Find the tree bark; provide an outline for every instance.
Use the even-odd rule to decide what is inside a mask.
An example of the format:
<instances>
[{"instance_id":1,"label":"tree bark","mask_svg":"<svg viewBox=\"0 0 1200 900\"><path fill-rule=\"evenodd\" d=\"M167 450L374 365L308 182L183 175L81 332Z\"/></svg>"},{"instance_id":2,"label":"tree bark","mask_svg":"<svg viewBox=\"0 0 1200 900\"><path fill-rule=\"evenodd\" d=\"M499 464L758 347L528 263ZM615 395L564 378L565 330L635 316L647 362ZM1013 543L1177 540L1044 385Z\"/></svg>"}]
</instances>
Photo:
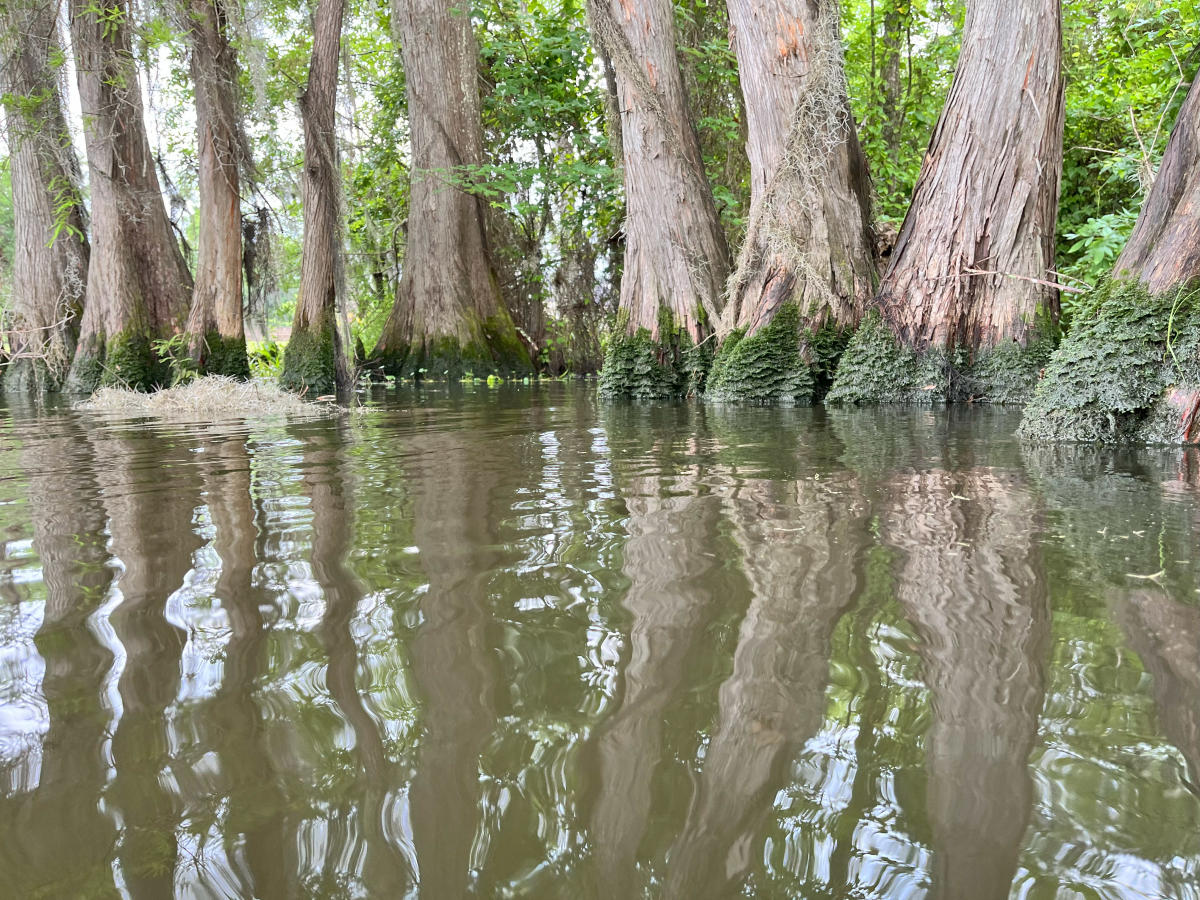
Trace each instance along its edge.
<instances>
[{"instance_id":1,"label":"tree bark","mask_svg":"<svg viewBox=\"0 0 1200 900\"><path fill-rule=\"evenodd\" d=\"M588 0L588 13L594 41L613 64L619 97L626 210L625 233L626 249L619 307L630 336L643 328L660 340L660 311L670 312L673 327L683 330L696 342L709 332L705 321L718 321L730 258L705 171L698 139L690 116L676 49L676 34L671 3L666 0Z\"/></svg>"},{"instance_id":2,"label":"tree bark","mask_svg":"<svg viewBox=\"0 0 1200 900\"><path fill-rule=\"evenodd\" d=\"M168 373L151 342L180 332L193 282L171 229L144 124L141 94L130 41L129 9L123 0L108 0L100 6L80 0L70 0L71 28L87 152L92 220L92 247L79 343L67 386L89 392L101 383L118 383L145 390L165 382Z\"/></svg>"},{"instance_id":3,"label":"tree bark","mask_svg":"<svg viewBox=\"0 0 1200 900\"><path fill-rule=\"evenodd\" d=\"M1059 0L1013 3L1006 0L977 0L969 4L963 32L963 44L950 93L932 138L907 216L876 299L884 320L904 345L917 349L986 349L1013 342L1025 347L1058 312L1058 291L1032 279L1046 280L1052 268L1062 154L1064 96L1061 66L1061 13Z\"/></svg>"},{"instance_id":4,"label":"tree bark","mask_svg":"<svg viewBox=\"0 0 1200 900\"><path fill-rule=\"evenodd\" d=\"M243 162L242 145L238 135L237 62L227 34L225 0L181 0L191 51L190 67L194 84L197 122L200 217L196 278L187 326L189 356L201 372L247 378L249 374L242 312L242 227L240 211L240 168Z\"/></svg>"},{"instance_id":5,"label":"tree bark","mask_svg":"<svg viewBox=\"0 0 1200 900\"><path fill-rule=\"evenodd\" d=\"M792 301L800 306L802 328L816 330L827 324L851 328L857 326L877 280L871 222L869 177L848 100L838 25L838 5L832 0L732 0L729 9L749 127L747 150L751 166L751 206L747 234L730 287L729 303L721 324L725 334L736 328L753 333L771 321L781 306Z\"/></svg>"},{"instance_id":6,"label":"tree bark","mask_svg":"<svg viewBox=\"0 0 1200 900\"><path fill-rule=\"evenodd\" d=\"M0 41L0 86L9 138L15 246L12 277L12 333L9 339L10 362L4 377L5 391L58 390L65 380L74 352L83 305L88 263L87 223L80 192L80 172L64 113L59 78L50 57L61 52L57 21L57 6L47 0L19 0L9 7L10 20Z\"/></svg>"},{"instance_id":7,"label":"tree bark","mask_svg":"<svg viewBox=\"0 0 1200 900\"><path fill-rule=\"evenodd\" d=\"M898 163L901 135L904 119L904 107L901 88L900 68L905 19L911 17L911 0L891 0L884 14L881 44L883 55L882 75L883 81L883 139L894 171ZM904 3L905 11L901 12L901 3Z\"/></svg>"},{"instance_id":8,"label":"tree bark","mask_svg":"<svg viewBox=\"0 0 1200 900\"><path fill-rule=\"evenodd\" d=\"M386 370L395 375L457 378L463 372L529 372L531 362L501 297L496 271L487 246L483 200L466 189L484 159L482 125L477 79L478 53L469 15L452 0L393 0L393 23L400 43L405 72L412 156L408 240L401 279L393 309L374 354Z\"/></svg>"},{"instance_id":9,"label":"tree bark","mask_svg":"<svg viewBox=\"0 0 1200 900\"><path fill-rule=\"evenodd\" d=\"M1175 286L1189 283L1200 277L1200 90L1193 81L1172 131L1158 174L1141 210L1133 231L1115 266L1116 277L1137 277L1153 293L1162 293Z\"/></svg>"},{"instance_id":10,"label":"tree bark","mask_svg":"<svg viewBox=\"0 0 1200 900\"><path fill-rule=\"evenodd\" d=\"M342 254L339 209L339 177L335 139L335 120L340 42L345 6L344 0L319 0L313 19L313 42L307 86L298 99L304 135L304 168L302 178L302 202L304 225L300 283L291 334L285 351L282 384L288 389L315 394L347 393L353 386L353 365L348 336L339 319L343 282L341 276Z\"/></svg>"}]
</instances>

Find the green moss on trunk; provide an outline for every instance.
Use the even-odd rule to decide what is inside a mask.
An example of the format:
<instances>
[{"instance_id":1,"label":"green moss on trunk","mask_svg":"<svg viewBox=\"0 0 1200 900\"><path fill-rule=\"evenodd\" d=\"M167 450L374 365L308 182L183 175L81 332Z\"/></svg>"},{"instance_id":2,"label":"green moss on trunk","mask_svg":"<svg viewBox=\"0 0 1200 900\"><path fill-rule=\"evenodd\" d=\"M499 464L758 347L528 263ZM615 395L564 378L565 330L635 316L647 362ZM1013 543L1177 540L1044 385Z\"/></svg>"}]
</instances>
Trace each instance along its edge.
<instances>
[{"instance_id":1,"label":"green moss on trunk","mask_svg":"<svg viewBox=\"0 0 1200 900\"><path fill-rule=\"evenodd\" d=\"M901 344L876 311L870 311L863 320L840 359L832 385L825 399L827 404L926 403L946 400L949 390L949 367L943 355L933 351L919 354Z\"/></svg>"},{"instance_id":2,"label":"green moss on trunk","mask_svg":"<svg viewBox=\"0 0 1200 900\"><path fill-rule=\"evenodd\" d=\"M150 391L169 385L171 375L169 361L159 356L150 337L136 333L126 332L107 338L95 336L79 348L67 379L66 390L77 393L91 393L102 386L116 386L142 391Z\"/></svg>"},{"instance_id":3,"label":"green moss on trunk","mask_svg":"<svg viewBox=\"0 0 1200 900\"><path fill-rule=\"evenodd\" d=\"M205 335L206 354L202 366L202 374L222 375L248 381L250 375L249 362L244 337L224 337L214 329Z\"/></svg>"},{"instance_id":4,"label":"green moss on trunk","mask_svg":"<svg viewBox=\"0 0 1200 900\"><path fill-rule=\"evenodd\" d=\"M772 321L752 335L746 336L743 330L734 331L725 339L716 355L708 382L706 397L715 401L786 405L807 405L813 401L816 385L808 364L802 356L799 312L796 304L790 303L779 309Z\"/></svg>"},{"instance_id":5,"label":"green moss on trunk","mask_svg":"<svg viewBox=\"0 0 1200 900\"><path fill-rule=\"evenodd\" d=\"M926 403L967 401L1009 404L1028 402L1054 347L1056 331L1050 323L1039 324L1033 340L1026 347L1014 342L978 352L973 356L964 348L948 352L935 348L918 352L901 344L876 311L871 311L854 335L839 362L826 402L832 404Z\"/></svg>"},{"instance_id":6,"label":"green moss on trunk","mask_svg":"<svg viewBox=\"0 0 1200 900\"><path fill-rule=\"evenodd\" d=\"M63 389L65 378L61 371L54 371L43 359L33 358L19 358L11 361L3 368L0 385L5 393L11 395L50 392L56 392Z\"/></svg>"},{"instance_id":7,"label":"green moss on trunk","mask_svg":"<svg viewBox=\"0 0 1200 900\"><path fill-rule=\"evenodd\" d=\"M661 400L681 397L704 390L712 361L711 342L695 343L685 330L676 327L669 311L660 309L658 332L660 336L656 341L648 329L641 328L631 335L627 330L627 319L619 318L613 335L608 342L599 380L599 394L606 399Z\"/></svg>"},{"instance_id":8,"label":"green moss on trunk","mask_svg":"<svg viewBox=\"0 0 1200 900\"><path fill-rule=\"evenodd\" d=\"M466 377L484 378L494 375L504 378L523 377L533 374L533 367L529 354L509 316L502 313L485 319L468 321L468 332L480 336L465 343L452 336L438 337L421 344L403 345L394 349L375 352L372 363L388 375L403 379L456 381Z\"/></svg>"},{"instance_id":9,"label":"green moss on trunk","mask_svg":"<svg viewBox=\"0 0 1200 900\"><path fill-rule=\"evenodd\" d=\"M335 336L333 323L318 327L293 331L284 350L284 360L280 383L284 389L313 396L335 393L336 387Z\"/></svg>"},{"instance_id":10,"label":"green moss on trunk","mask_svg":"<svg viewBox=\"0 0 1200 900\"><path fill-rule=\"evenodd\" d=\"M1026 410L1019 434L1029 440L1122 443L1181 443L1196 440L1194 398L1200 385L1200 293L1180 291L1155 296L1137 282L1112 282L1098 288L1075 316L1073 330L1052 356Z\"/></svg>"}]
</instances>

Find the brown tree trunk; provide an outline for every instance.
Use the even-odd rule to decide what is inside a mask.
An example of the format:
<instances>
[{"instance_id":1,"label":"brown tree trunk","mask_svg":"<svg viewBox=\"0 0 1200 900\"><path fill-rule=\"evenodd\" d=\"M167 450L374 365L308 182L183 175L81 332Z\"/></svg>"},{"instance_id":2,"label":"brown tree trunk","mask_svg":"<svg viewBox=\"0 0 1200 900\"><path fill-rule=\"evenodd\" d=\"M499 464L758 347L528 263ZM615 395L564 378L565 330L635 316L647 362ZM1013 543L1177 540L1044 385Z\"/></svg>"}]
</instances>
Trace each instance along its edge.
<instances>
[{"instance_id":1,"label":"brown tree trunk","mask_svg":"<svg viewBox=\"0 0 1200 900\"><path fill-rule=\"evenodd\" d=\"M88 392L102 383L117 383L144 390L165 383L168 373L151 342L180 332L192 286L191 276L171 230L145 128L139 81L131 49L129 11L123 0L107 0L99 6L80 0L70 0L71 26L87 150L92 221L92 248L79 343L67 386Z\"/></svg>"},{"instance_id":2,"label":"brown tree trunk","mask_svg":"<svg viewBox=\"0 0 1200 900\"><path fill-rule=\"evenodd\" d=\"M1061 168L1064 98L1061 64L1061 13L1059 0L1032 0L1018 4L1004 0L975 0L969 4L963 32L963 44L950 93L927 152L910 207L877 298L883 319L903 345L917 350L961 348L971 352L1013 342L1026 347L1058 313L1058 292L1041 282L1051 278Z\"/></svg>"},{"instance_id":3,"label":"brown tree trunk","mask_svg":"<svg viewBox=\"0 0 1200 900\"><path fill-rule=\"evenodd\" d=\"M51 54L60 52L56 5L46 0L19 0L9 7L9 21L0 40L0 85L9 139L14 225L10 358L3 385L7 391L58 390L65 381L75 348L82 313L88 263L87 220L80 194L80 172L64 114L58 77L51 63Z\"/></svg>"},{"instance_id":4,"label":"brown tree trunk","mask_svg":"<svg viewBox=\"0 0 1200 900\"><path fill-rule=\"evenodd\" d=\"M477 79L478 53L469 15L452 0L392 0L393 23L400 42L406 78L412 163L407 249L395 304L374 354L387 372L400 376L456 378L465 371L513 373L530 371L530 360L501 297L497 276L486 242L484 201L464 188L484 161L482 127Z\"/></svg>"},{"instance_id":5,"label":"brown tree trunk","mask_svg":"<svg viewBox=\"0 0 1200 900\"><path fill-rule=\"evenodd\" d=\"M199 240L196 277L187 327L189 356L201 372L247 378L249 374L242 314L242 259L239 173L243 158L238 134L237 63L227 35L225 0L186 0L182 4L191 50L190 66L194 84L197 122L200 209Z\"/></svg>"},{"instance_id":6,"label":"brown tree trunk","mask_svg":"<svg viewBox=\"0 0 1200 900\"><path fill-rule=\"evenodd\" d=\"M911 16L911 0L891 0L884 15L882 40L883 62L882 68L884 121L883 126L883 138L893 170L898 163L901 135L904 119L904 107L901 88L900 68L905 19ZM902 2L906 12L901 11Z\"/></svg>"},{"instance_id":7,"label":"brown tree trunk","mask_svg":"<svg viewBox=\"0 0 1200 900\"><path fill-rule=\"evenodd\" d=\"M1116 277L1135 277L1141 280L1152 293L1162 293L1175 286L1189 283L1200 277L1200 90L1193 81L1175 124L1154 184L1144 202L1134 229L1115 266Z\"/></svg>"},{"instance_id":8,"label":"brown tree trunk","mask_svg":"<svg viewBox=\"0 0 1200 900\"><path fill-rule=\"evenodd\" d=\"M285 353L281 382L285 388L315 395L349 391L353 384L353 362L348 338L340 318L342 250L339 211L339 178L335 138L335 121L340 43L345 4L344 0L319 0L313 19L313 42L307 86L299 98L304 137L304 167L302 179L302 201L304 228L300 283L292 329Z\"/></svg>"},{"instance_id":9,"label":"brown tree trunk","mask_svg":"<svg viewBox=\"0 0 1200 900\"><path fill-rule=\"evenodd\" d=\"M736 328L752 334L772 320L781 305L793 301L800 306L802 328L817 330L827 323L840 327L855 327L875 289L876 275L870 212L870 183L849 104L838 27L838 5L832 0L732 0L729 9L748 119L752 193L750 220L722 323L725 334Z\"/></svg>"},{"instance_id":10,"label":"brown tree trunk","mask_svg":"<svg viewBox=\"0 0 1200 900\"><path fill-rule=\"evenodd\" d=\"M676 32L670 0L588 0L588 12L594 40L613 63L619 95L626 207L624 268L619 308L629 335L646 328L653 339L660 340L660 313L669 312L672 326L685 332L695 342L708 334L707 322L718 321L730 257L705 172L698 139L689 112L676 49Z\"/></svg>"}]
</instances>

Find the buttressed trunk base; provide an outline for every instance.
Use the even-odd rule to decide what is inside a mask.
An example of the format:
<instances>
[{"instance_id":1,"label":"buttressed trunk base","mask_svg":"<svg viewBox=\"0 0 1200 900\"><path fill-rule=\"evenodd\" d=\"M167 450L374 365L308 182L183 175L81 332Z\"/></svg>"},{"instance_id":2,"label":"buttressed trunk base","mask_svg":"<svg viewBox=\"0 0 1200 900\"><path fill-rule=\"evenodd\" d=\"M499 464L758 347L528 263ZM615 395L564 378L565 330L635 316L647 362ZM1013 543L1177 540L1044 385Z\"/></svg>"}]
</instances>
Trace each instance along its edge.
<instances>
[{"instance_id":1,"label":"buttressed trunk base","mask_svg":"<svg viewBox=\"0 0 1200 900\"><path fill-rule=\"evenodd\" d=\"M949 95L933 135L896 248L876 299L879 320L893 340L874 326L856 336L843 359L829 398L835 402L961 400L1008 402L1027 400L1057 336L1058 294L1052 282L1064 115L1060 0L1013 3L1008 0L974 0L968 4L962 49Z\"/></svg>"},{"instance_id":2,"label":"buttressed trunk base","mask_svg":"<svg viewBox=\"0 0 1200 900\"><path fill-rule=\"evenodd\" d=\"M707 384L712 399L790 404L810 402L829 383L835 361L873 294L877 278L870 210L870 185L847 96L836 2L799 0L732 0L729 9L748 119L752 191L748 233L729 284L729 299L719 329L724 339Z\"/></svg>"},{"instance_id":3,"label":"buttressed trunk base","mask_svg":"<svg viewBox=\"0 0 1200 900\"><path fill-rule=\"evenodd\" d=\"M1050 360L1021 426L1021 435L1032 440L1165 444L1200 444L1200 241L1200 93L1194 80L1173 128L1157 178L1142 207L1134 229L1116 265L1114 281L1094 291L1072 331Z\"/></svg>"},{"instance_id":4,"label":"buttressed trunk base","mask_svg":"<svg viewBox=\"0 0 1200 900\"><path fill-rule=\"evenodd\" d=\"M588 13L594 41L613 64L620 108L623 169L626 201L625 252L619 306L621 322L607 352L600 383L602 396L647 399L670 396L703 386L712 344L704 342L719 314L729 262L725 238L705 172L699 142L692 123L677 54L673 6L668 0L650 0L634 5L618 0L589 0Z\"/></svg>"}]
</instances>

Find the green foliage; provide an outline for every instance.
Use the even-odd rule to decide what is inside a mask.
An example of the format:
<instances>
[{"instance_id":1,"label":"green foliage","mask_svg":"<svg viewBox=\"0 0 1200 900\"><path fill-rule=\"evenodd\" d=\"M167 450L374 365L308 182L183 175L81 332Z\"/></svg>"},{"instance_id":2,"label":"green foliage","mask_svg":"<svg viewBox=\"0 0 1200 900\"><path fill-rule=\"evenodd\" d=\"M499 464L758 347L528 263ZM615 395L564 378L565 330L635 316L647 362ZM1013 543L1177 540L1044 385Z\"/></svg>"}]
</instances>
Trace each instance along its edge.
<instances>
[{"instance_id":1,"label":"green foliage","mask_svg":"<svg viewBox=\"0 0 1200 900\"><path fill-rule=\"evenodd\" d=\"M273 340L248 343L247 348L248 363L251 376L255 378L279 378L282 374L283 368L284 346Z\"/></svg>"},{"instance_id":2,"label":"green foliage","mask_svg":"<svg viewBox=\"0 0 1200 900\"><path fill-rule=\"evenodd\" d=\"M1067 84L1064 154L1059 220L1058 267L1065 275L1094 285L1108 275L1130 232L1142 200L1161 159L1171 127L1194 71L1195 23L1200 10L1195 0L1118 0L1098 6L1090 0L1064 0L1064 67ZM1075 311L1074 304L1067 304L1068 319Z\"/></svg>"},{"instance_id":3,"label":"green foliage","mask_svg":"<svg viewBox=\"0 0 1200 900\"><path fill-rule=\"evenodd\" d=\"M1022 437L1043 441L1129 442L1146 440L1146 424L1162 425L1151 420L1166 390L1171 387L1200 388L1200 292L1174 292L1153 297L1137 282L1106 282L1094 291L1080 309L1073 329L1052 357L1026 411L1021 428Z\"/></svg>"},{"instance_id":4,"label":"green foliage","mask_svg":"<svg viewBox=\"0 0 1200 900\"><path fill-rule=\"evenodd\" d=\"M168 366L170 373L169 386L172 387L198 378L201 374L194 359L189 355L189 334L179 333L169 337L152 340L151 345L156 356Z\"/></svg>"},{"instance_id":5,"label":"green foliage","mask_svg":"<svg viewBox=\"0 0 1200 900\"><path fill-rule=\"evenodd\" d=\"M735 54L730 39L730 26L725 4L708 0L674 0L675 19L679 35L680 61L706 171L720 218L731 247L737 247L744 233L750 198L749 163L744 151L746 139L746 119Z\"/></svg>"},{"instance_id":6,"label":"green foliage","mask_svg":"<svg viewBox=\"0 0 1200 900\"><path fill-rule=\"evenodd\" d=\"M876 212L881 220L896 226L904 219L924 154L946 98L958 56L964 10L963 0L849 0L843 3L843 32L847 46L846 73L859 136L870 166L876 197ZM891 52L896 54L898 96L895 103L889 100L886 75Z\"/></svg>"},{"instance_id":7,"label":"green foliage","mask_svg":"<svg viewBox=\"0 0 1200 900\"><path fill-rule=\"evenodd\" d=\"M800 314L797 305L789 302L780 309L770 323L747 338L742 330L733 332L726 338L716 355L708 381L706 397L718 401L784 405L807 405L813 401L816 385L808 364L801 354Z\"/></svg>"}]
</instances>

